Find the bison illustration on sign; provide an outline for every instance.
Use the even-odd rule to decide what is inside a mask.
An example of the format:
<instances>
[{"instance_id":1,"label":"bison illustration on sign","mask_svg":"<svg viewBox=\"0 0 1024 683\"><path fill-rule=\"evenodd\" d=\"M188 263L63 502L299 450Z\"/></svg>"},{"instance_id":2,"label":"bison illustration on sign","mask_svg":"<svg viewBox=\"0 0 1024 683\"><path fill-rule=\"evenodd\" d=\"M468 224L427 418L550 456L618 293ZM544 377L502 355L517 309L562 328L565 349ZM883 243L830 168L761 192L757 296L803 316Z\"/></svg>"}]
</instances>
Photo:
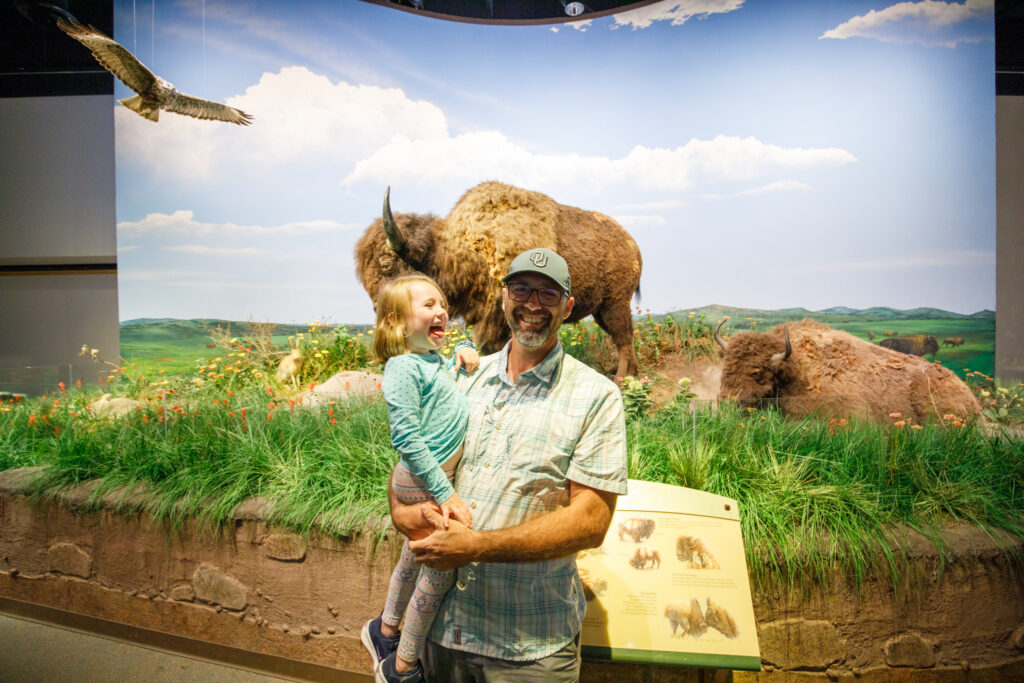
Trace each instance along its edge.
<instances>
[{"instance_id":1,"label":"bison illustration on sign","mask_svg":"<svg viewBox=\"0 0 1024 683\"><path fill-rule=\"evenodd\" d=\"M625 541L627 537L635 543L639 543L645 540L651 536L655 528L655 523L653 519L643 518L629 518L618 524L618 535L620 541Z\"/></svg>"},{"instance_id":2,"label":"bison illustration on sign","mask_svg":"<svg viewBox=\"0 0 1024 683\"><path fill-rule=\"evenodd\" d=\"M779 325L765 333L739 333L726 342L719 333L721 322L715 332L723 364L719 399L734 399L747 407L776 402L783 413L798 416L817 414L882 420L895 411L920 423L930 416L941 416L952 413L964 417L978 415L981 405L966 384L950 370L919 357L896 352L811 320L796 323Z\"/></svg>"},{"instance_id":3,"label":"bison illustration on sign","mask_svg":"<svg viewBox=\"0 0 1024 683\"><path fill-rule=\"evenodd\" d=\"M630 566L637 569L646 569L649 562L651 568L660 568L661 560L660 553L657 549L645 547L638 548L629 562Z\"/></svg>"},{"instance_id":4,"label":"bison illustration on sign","mask_svg":"<svg viewBox=\"0 0 1024 683\"><path fill-rule=\"evenodd\" d=\"M690 603L680 602L670 603L665 607L664 616L668 619L673 637L679 629L679 637L690 635L698 638L706 632L707 624L699 602L696 598L691 598Z\"/></svg>"},{"instance_id":5,"label":"bison illustration on sign","mask_svg":"<svg viewBox=\"0 0 1024 683\"><path fill-rule=\"evenodd\" d=\"M907 335L902 337L885 339L880 342L881 346L903 353L920 356L937 354L939 346L935 337L930 335L916 334L918 335Z\"/></svg>"},{"instance_id":6,"label":"bison illustration on sign","mask_svg":"<svg viewBox=\"0 0 1024 683\"><path fill-rule=\"evenodd\" d=\"M637 373L630 302L639 289L642 261L636 242L616 221L599 213L563 205L543 194L489 180L467 191L444 218L428 214L391 213L388 193L381 218L370 225L355 247L357 275L373 302L385 280L416 270L435 278L448 299L451 317L460 317L475 327L474 338L483 353L496 351L508 340L510 333L501 308L502 281L514 256L534 247L551 248L567 260L575 305L567 322L579 321L589 315L609 334L618 350L617 379Z\"/></svg>"}]
</instances>

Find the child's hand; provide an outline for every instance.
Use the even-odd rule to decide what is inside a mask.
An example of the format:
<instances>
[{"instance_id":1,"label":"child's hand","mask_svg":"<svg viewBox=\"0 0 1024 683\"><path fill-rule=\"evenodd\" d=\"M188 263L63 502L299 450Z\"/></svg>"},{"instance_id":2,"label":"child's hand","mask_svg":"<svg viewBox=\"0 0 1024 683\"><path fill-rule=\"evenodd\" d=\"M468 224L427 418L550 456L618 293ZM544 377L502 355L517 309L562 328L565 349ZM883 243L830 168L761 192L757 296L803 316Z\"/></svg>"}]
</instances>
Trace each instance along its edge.
<instances>
[{"instance_id":1,"label":"child's hand","mask_svg":"<svg viewBox=\"0 0 1024 683\"><path fill-rule=\"evenodd\" d=\"M446 530L449 528L449 518L454 518L468 527L472 528L472 515L469 508L457 494L452 494L441 506L443 518L443 525Z\"/></svg>"},{"instance_id":2,"label":"child's hand","mask_svg":"<svg viewBox=\"0 0 1024 683\"><path fill-rule=\"evenodd\" d=\"M471 374L479 367L480 361L480 357L477 351L473 348L469 346L463 346L458 349L456 353L455 371L457 372L464 367L466 372Z\"/></svg>"}]
</instances>

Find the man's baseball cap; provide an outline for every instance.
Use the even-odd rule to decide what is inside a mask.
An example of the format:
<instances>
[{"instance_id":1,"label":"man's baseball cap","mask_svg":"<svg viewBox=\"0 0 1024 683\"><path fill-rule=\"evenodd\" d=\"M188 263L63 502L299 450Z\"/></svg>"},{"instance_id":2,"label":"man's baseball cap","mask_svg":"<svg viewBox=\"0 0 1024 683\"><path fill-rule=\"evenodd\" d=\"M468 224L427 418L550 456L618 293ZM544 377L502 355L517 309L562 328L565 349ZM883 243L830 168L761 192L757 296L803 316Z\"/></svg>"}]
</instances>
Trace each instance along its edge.
<instances>
[{"instance_id":1,"label":"man's baseball cap","mask_svg":"<svg viewBox=\"0 0 1024 683\"><path fill-rule=\"evenodd\" d=\"M570 275L567 263L558 253L546 248L536 248L525 251L514 258L511 262L508 275L501 281L506 284L510 278L518 273L531 272L538 273L547 277L554 281L558 287L564 291L567 295L571 293Z\"/></svg>"}]
</instances>

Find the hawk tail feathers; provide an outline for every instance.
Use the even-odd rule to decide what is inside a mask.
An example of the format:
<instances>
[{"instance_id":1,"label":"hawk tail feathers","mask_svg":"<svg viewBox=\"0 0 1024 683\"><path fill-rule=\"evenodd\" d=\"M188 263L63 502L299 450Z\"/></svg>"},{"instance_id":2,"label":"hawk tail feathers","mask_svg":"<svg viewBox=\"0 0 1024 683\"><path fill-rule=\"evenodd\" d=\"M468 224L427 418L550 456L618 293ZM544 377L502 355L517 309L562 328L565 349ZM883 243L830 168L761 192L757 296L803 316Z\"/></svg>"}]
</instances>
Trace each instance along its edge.
<instances>
[{"instance_id":1,"label":"hawk tail feathers","mask_svg":"<svg viewBox=\"0 0 1024 683\"><path fill-rule=\"evenodd\" d=\"M145 105L141 96L137 95L135 96L119 100L120 103L127 108L137 113L141 116L154 122L158 121L159 110L154 108L150 108Z\"/></svg>"}]
</instances>

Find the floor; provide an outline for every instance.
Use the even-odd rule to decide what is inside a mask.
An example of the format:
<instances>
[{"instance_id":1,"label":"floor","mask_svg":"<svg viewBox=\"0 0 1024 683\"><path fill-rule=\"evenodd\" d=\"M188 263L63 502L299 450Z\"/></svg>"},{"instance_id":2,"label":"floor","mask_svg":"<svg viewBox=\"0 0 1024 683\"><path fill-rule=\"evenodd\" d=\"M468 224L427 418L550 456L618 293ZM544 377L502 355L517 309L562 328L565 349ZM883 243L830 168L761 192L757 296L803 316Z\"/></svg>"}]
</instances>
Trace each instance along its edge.
<instances>
[{"instance_id":1,"label":"floor","mask_svg":"<svg viewBox=\"0 0 1024 683\"><path fill-rule=\"evenodd\" d=\"M58 626L0 614L0 683L59 683L65 681L80 683L96 683L138 681L149 683L211 682L226 683L269 683L300 680L280 677L161 650Z\"/></svg>"}]
</instances>

